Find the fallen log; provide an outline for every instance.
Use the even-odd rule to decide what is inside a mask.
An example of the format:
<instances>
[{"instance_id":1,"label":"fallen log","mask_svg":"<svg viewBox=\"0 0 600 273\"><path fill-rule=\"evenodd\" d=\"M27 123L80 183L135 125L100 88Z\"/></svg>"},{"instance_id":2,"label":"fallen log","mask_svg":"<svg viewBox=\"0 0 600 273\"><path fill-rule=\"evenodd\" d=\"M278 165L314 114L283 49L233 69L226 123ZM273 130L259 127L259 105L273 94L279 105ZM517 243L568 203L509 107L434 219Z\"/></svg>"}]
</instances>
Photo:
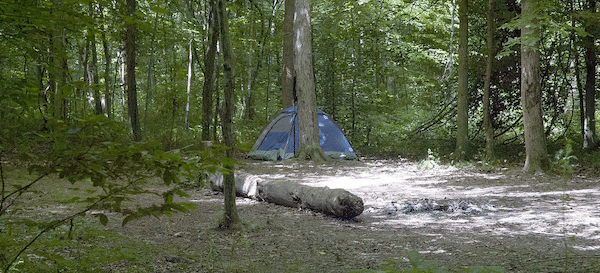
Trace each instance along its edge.
<instances>
[{"instance_id":1,"label":"fallen log","mask_svg":"<svg viewBox=\"0 0 600 273\"><path fill-rule=\"evenodd\" d=\"M304 209L308 209L343 219L351 219L359 215L363 212L364 208L363 200L359 197L343 189L331 189L327 187L313 187L289 181L267 181L257 176L240 173L236 173L236 194L239 196L268 202L289 207ZM223 176L219 173L209 175L212 190L223 191Z\"/></svg>"}]
</instances>

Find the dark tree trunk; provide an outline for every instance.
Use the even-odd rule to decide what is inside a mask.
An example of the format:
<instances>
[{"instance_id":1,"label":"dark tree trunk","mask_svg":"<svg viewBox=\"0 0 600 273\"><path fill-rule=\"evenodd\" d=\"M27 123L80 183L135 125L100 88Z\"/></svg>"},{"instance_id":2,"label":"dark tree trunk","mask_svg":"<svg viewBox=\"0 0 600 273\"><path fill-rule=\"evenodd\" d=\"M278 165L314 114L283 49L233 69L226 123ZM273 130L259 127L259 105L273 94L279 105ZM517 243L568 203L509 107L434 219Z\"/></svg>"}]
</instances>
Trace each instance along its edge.
<instances>
[{"instance_id":1,"label":"dark tree trunk","mask_svg":"<svg viewBox=\"0 0 600 273\"><path fill-rule=\"evenodd\" d=\"M521 102L523 110L523 117L526 153L526 159L523 171L531 173L543 171L549 167L549 160L547 151L544 127L542 116L542 95L540 77L540 52L538 48L540 36L539 24L535 18L538 18L535 5L538 4L533 0L521 0L522 16L528 18L533 18L521 27L521 34L522 38L521 47Z\"/></svg>"},{"instance_id":2,"label":"dark tree trunk","mask_svg":"<svg viewBox=\"0 0 600 273\"><path fill-rule=\"evenodd\" d=\"M219 10L218 14L219 22L219 26L221 34L221 42L223 50L224 86L223 114L222 121L223 143L229 148L225 150L227 158L233 158L236 141L235 138L235 132L233 126L233 117L235 109L235 73L233 65L234 64L231 44L229 35L228 14L226 10L226 5L225 0L219 0ZM224 216L219 227L226 229L240 229L240 222L237 211L235 200L235 163L227 162L223 165L229 172L224 177L223 189L224 195L225 211Z\"/></svg>"},{"instance_id":3,"label":"dark tree trunk","mask_svg":"<svg viewBox=\"0 0 600 273\"><path fill-rule=\"evenodd\" d=\"M209 1L210 9L208 24L209 37L207 49L204 58L204 80L202 102L202 140L207 141L211 140L210 136L211 132L211 120L214 118L212 112L213 102L215 61L217 49L217 42L219 39L219 29L216 20L217 5L215 0Z\"/></svg>"},{"instance_id":4,"label":"dark tree trunk","mask_svg":"<svg viewBox=\"0 0 600 273\"><path fill-rule=\"evenodd\" d=\"M134 23L128 22L130 23L126 23L125 40L126 70L127 97L128 101L127 105L129 117L133 133L133 137L134 141L142 141L142 136L138 114L136 79L135 69L136 63L136 27ZM127 15L133 19L135 16L136 4L136 0L127 0Z\"/></svg>"},{"instance_id":5,"label":"dark tree trunk","mask_svg":"<svg viewBox=\"0 0 600 273\"><path fill-rule=\"evenodd\" d=\"M468 158L469 154L468 123L468 0L459 0L459 19L460 23L459 42L459 58L457 100L457 119L456 148L454 156L458 159L464 160Z\"/></svg>"},{"instance_id":6,"label":"dark tree trunk","mask_svg":"<svg viewBox=\"0 0 600 273\"><path fill-rule=\"evenodd\" d=\"M90 84L94 100L94 112L97 116L103 113L102 98L101 91L99 83L98 60L96 45L96 37L95 32L92 28L88 28L89 32L90 47L91 51L91 62L89 65L90 80ZM89 7L92 19L96 17L95 4L92 2L90 2Z\"/></svg>"},{"instance_id":7,"label":"dark tree trunk","mask_svg":"<svg viewBox=\"0 0 600 273\"><path fill-rule=\"evenodd\" d=\"M57 23L50 38L50 55L52 67L49 70L50 104L52 108L52 116L57 120L66 120L67 116L67 99L66 101L67 86L66 82L68 69L65 48L65 28L58 24ZM60 13L63 5L62 1L54 0L52 7L52 12L55 13L54 16L61 17Z\"/></svg>"},{"instance_id":8,"label":"dark tree trunk","mask_svg":"<svg viewBox=\"0 0 600 273\"><path fill-rule=\"evenodd\" d=\"M285 12L283 30L283 56L282 77L281 75L282 83L282 102L284 110L295 105L295 79L294 58L295 60L294 51L295 38L293 34L294 24L295 4L296 0L285 0Z\"/></svg>"},{"instance_id":9,"label":"dark tree trunk","mask_svg":"<svg viewBox=\"0 0 600 273\"><path fill-rule=\"evenodd\" d=\"M110 72L111 58L110 50L108 42L105 33L107 28L104 28L105 31L102 32L102 39L104 55L105 68L104 71L104 87L105 107L105 111L110 119L112 116L112 89ZM102 9L100 9L102 14Z\"/></svg>"},{"instance_id":10,"label":"dark tree trunk","mask_svg":"<svg viewBox=\"0 0 600 273\"><path fill-rule=\"evenodd\" d=\"M495 57L494 42L494 32L495 28L494 15L494 0L488 0L486 22L487 20L487 33L486 37L487 49L486 71L484 84L483 109L483 124L485 135L486 144L485 148L486 152L486 157L489 161L494 157L493 153L494 143L494 131L492 124L490 109L490 92L492 69Z\"/></svg>"},{"instance_id":11,"label":"dark tree trunk","mask_svg":"<svg viewBox=\"0 0 600 273\"><path fill-rule=\"evenodd\" d=\"M586 69L585 98L585 116L583 124L584 128L583 147L590 149L596 148L597 142L596 137L595 122L596 85L595 87L596 79L596 72L597 58L594 31L597 27L591 23L585 23L585 31L591 34L583 38L584 45L586 51L585 55ZM588 0L588 11L595 13L596 11L596 0Z\"/></svg>"}]
</instances>

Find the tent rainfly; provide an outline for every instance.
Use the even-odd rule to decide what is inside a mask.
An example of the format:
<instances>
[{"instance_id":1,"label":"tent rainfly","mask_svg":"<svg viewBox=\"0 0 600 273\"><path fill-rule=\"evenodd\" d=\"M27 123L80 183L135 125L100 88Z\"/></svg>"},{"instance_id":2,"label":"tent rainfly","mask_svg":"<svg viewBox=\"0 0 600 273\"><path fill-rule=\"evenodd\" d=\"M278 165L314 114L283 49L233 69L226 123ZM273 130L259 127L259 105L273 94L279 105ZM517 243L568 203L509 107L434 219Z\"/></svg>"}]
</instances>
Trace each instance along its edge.
<instances>
[{"instance_id":1,"label":"tent rainfly","mask_svg":"<svg viewBox=\"0 0 600 273\"><path fill-rule=\"evenodd\" d=\"M267 125L257 140L248 156L250 158L264 160L284 160L294 157L298 149L299 139L297 111L297 107L293 106L284 110ZM320 145L325 154L332 158L347 159L359 159L342 132L328 115L322 111L318 109L318 118L320 141Z\"/></svg>"}]
</instances>

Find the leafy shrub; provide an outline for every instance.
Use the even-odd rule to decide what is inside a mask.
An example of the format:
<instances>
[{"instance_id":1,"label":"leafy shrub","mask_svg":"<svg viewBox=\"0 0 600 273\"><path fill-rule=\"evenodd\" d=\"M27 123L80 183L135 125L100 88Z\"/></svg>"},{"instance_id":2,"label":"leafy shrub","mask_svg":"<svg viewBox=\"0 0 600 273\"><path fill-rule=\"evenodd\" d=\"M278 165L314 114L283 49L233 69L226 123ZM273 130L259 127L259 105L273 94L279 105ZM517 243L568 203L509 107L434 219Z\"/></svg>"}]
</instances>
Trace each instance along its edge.
<instances>
[{"instance_id":1,"label":"leafy shrub","mask_svg":"<svg viewBox=\"0 0 600 273\"><path fill-rule=\"evenodd\" d=\"M18 157L30 161L29 172L35 175L29 181L11 180L4 175L4 157L7 153L5 147L0 150L0 218L5 225L0 230L2 238L20 238L16 248L3 248L0 254L0 264L6 273L23 260L22 255L46 234L74 221L92 210L101 211L94 214L101 224L107 225L109 220L105 212L113 212L122 216L122 226L132 220L147 216L171 215L177 212L187 212L195 206L189 203L173 201L175 196L188 197L185 192L176 186L197 181L200 171L217 171L223 158L186 155L180 150L164 151L158 143L130 142L124 127L101 116L94 116L85 120L78 120L75 129L60 121L53 121L52 130L30 133L36 144L45 148L37 151L30 149L20 149L15 144L12 153L20 152ZM71 200L84 204L83 208L57 219L46 221L41 219L29 220L25 223L28 228L18 229L13 224L19 223L20 200L34 189L44 178L57 177L68 181L73 185L92 185L89 190ZM162 197L162 203L154 204L144 207L132 204L134 197L142 194L149 194ZM159 177L162 187L147 187ZM38 233L32 237L31 232Z\"/></svg>"}]
</instances>

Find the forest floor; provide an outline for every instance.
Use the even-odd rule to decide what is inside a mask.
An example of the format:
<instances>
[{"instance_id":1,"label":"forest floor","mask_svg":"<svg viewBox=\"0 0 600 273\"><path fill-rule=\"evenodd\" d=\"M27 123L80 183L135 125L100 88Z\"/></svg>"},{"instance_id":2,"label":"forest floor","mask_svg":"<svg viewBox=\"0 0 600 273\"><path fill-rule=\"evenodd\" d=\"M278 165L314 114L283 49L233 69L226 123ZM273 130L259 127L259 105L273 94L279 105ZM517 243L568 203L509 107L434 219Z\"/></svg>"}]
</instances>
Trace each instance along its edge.
<instances>
[{"instance_id":1,"label":"forest floor","mask_svg":"<svg viewBox=\"0 0 600 273\"><path fill-rule=\"evenodd\" d=\"M439 268L454 271L476 266L500 266L507 272L600 272L600 185L597 174L578 172L567 178L554 175L524 175L518 166L486 168L482 166L455 167L427 162L412 162L405 160L364 160L358 161L332 161L318 165L296 161L276 162L245 161L240 170L271 180L296 181L307 185L343 188L361 197L366 210L354 220L344 221L315 213L242 198L237 198L237 208L246 228L240 232L223 232L215 229L223 209L223 196L206 189L190 191L191 196L187 201L197 204L196 210L159 219L147 218L128 223L125 227L115 226L110 228L128 237L138 238L154 244L173 246L171 253L155 253L153 268L155 272L340 272L380 270L388 265L399 268L411 267L406 257L410 251L418 251L424 259L436 261Z\"/></svg>"}]
</instances>

